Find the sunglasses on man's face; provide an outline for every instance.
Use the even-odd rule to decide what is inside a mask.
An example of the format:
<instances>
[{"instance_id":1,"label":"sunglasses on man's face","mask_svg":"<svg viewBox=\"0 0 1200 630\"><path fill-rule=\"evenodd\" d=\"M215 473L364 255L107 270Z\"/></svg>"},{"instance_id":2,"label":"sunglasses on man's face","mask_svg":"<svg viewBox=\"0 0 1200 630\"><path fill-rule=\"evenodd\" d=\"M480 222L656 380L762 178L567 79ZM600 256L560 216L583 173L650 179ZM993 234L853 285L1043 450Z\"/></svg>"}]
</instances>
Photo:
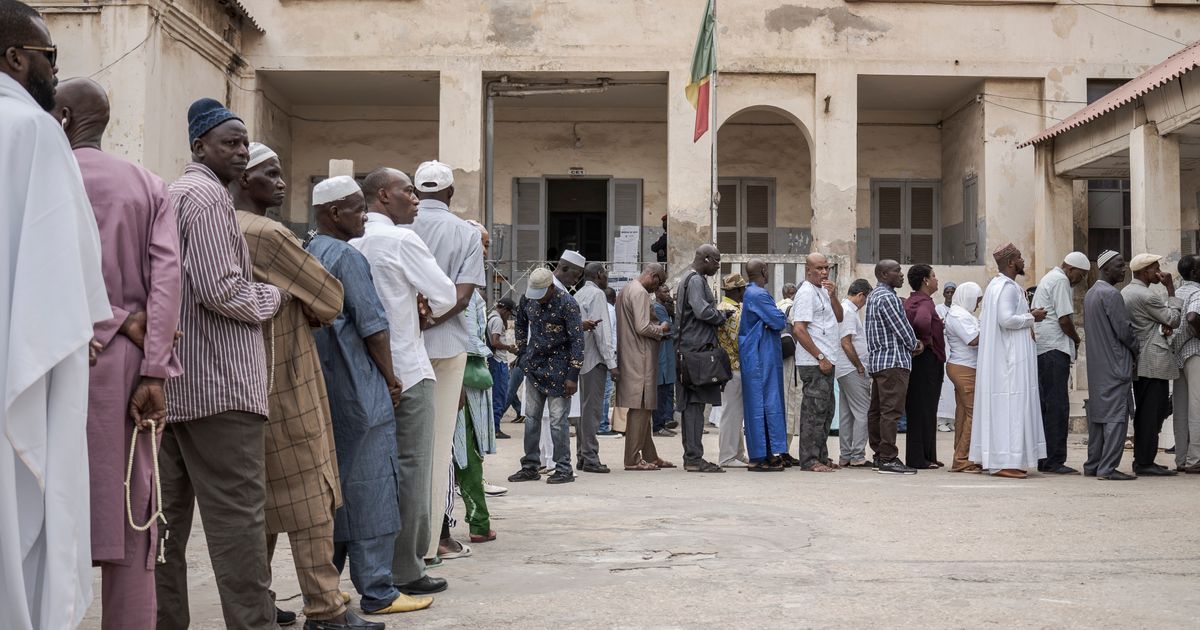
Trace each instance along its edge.
<instances>
[{"instance_id":1,"label":"sunglasses on man's face","mask_svg":"<svg viewBox=\"0 0 1200 630\"><path fill-rule=\"evenodd\" d=\"M13 46L17 49L38 52L42 53L49 62L51 66L56 66L57 56L57 46L45 46L23 45Z\"/></svg>"}]
</instances>

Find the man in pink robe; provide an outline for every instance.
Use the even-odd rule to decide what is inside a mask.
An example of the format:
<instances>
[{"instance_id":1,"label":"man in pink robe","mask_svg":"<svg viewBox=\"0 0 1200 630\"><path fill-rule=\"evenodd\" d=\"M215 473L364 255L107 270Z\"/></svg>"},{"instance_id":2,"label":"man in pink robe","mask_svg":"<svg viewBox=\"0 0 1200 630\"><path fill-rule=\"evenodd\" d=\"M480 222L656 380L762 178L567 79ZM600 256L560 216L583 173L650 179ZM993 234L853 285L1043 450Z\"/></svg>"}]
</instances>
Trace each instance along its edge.
<instances>
[{"instance_id":1,"label":"man in pink robe","mask_svg":"<svg viewBox=\"0 0 1200 630\"><path fill-rule=\"evenodd\" d=\"M61 121L79 165L99 229L102 253L102 271L114 317L94 325L94 338L103 347L90 374L87 429L91 498L91 528L93 564L102 568L102 628L150 629L156 624L155 568L158 498L153 496L152 440L158 441L161 433L148 431L151 419L161 431L166 415L164 379L182 373L173 345L180 313L180 269L177 224L164 181L145 169L100 151L100 141L109 120L109 102L102 87L89 79L71 79L59 85L54 113ZM140 430L130 485L132 519L140 526L151 520L149 530L140 533L130 526L126 511L124 484L133 431Z\"/></svg>"}]
</instances>

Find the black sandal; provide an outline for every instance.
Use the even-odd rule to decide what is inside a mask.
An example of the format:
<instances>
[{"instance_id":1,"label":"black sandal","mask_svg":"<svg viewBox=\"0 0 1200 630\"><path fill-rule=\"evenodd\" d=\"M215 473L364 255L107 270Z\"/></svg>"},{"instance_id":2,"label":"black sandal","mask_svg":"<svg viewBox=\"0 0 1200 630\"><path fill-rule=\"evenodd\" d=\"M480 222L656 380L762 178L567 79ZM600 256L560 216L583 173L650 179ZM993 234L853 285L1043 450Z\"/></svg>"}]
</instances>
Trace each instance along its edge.
<instances>
[{"instance_id":1,"label":"black sandal","mask_svg":"<svg viewBox=\"0 0 1200 630\"><path fill-rule=\"evenodd\" d=\"M517 415L511 422L515 424L522 423L525 421L525 416L521 415Z\"/></svg>"}]
</instances>

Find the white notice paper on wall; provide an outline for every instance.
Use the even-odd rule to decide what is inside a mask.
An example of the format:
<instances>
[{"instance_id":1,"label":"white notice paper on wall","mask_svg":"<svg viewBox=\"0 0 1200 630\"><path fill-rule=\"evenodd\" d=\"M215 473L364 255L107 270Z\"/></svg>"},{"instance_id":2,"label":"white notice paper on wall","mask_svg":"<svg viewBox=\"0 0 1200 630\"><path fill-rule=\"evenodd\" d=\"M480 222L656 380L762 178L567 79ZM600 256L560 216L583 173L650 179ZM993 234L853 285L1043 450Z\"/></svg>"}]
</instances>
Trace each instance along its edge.
<instances>
[{"instance_id":1,"label":"white notice paper on wall","mask_svg":"<svg viewBox=\"0 0 1200 630\"><path fill-rule=\"evenodd\" d=\"M640 228L636 226L620 226L619 234L614 240L612 268L609 273L609 285L618 291L627 283L633 280L638 275L637 264L639 256L640 238Z\"/></svg>"}]
</instances>

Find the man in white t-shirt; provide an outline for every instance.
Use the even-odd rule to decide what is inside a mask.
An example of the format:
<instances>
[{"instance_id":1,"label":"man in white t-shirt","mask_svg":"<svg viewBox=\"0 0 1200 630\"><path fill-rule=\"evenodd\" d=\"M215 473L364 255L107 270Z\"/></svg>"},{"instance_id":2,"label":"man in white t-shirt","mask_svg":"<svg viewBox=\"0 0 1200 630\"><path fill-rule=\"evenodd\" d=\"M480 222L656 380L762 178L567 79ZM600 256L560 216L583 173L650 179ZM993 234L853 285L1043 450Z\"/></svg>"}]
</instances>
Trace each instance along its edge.
<instances>
[{"instance_id":1,"label":"man in white t-shirt","mask_svg":"<svg viewBox=\"0 0 1200 630\"><path fill-rule=\"evenodd\" d=\"M818 252L807 256L805 282L799 287L795 296L792 313L793 333L797 345L795 356L798 376L804 388L799 430L799 457L801 470L816 472L831 472L838 467L828 456L827 442L835 406L833 394L835 365L839 343L839 324L843 318L842 304L837 300L836 287L829 279L829 263L827 258Z\"/></svg>"},{"instance_id":2,"label":"man in white t-shirt","mask_svg":"<svg viewBox=\"0 0 1200 630\"><path fill-rule=\"evenodd\" d=\"M856 279L849 288L847 298L842 301L843 318L839 328L840 339L835 370L839 391L839 417L840 466L869 467L865 452L868 441L867 419L871 398L871 381L866 372L865 366L868 350L865 334L858 314L865 304L872 287L867 279Z\"/></svg>"}]
</instances>

